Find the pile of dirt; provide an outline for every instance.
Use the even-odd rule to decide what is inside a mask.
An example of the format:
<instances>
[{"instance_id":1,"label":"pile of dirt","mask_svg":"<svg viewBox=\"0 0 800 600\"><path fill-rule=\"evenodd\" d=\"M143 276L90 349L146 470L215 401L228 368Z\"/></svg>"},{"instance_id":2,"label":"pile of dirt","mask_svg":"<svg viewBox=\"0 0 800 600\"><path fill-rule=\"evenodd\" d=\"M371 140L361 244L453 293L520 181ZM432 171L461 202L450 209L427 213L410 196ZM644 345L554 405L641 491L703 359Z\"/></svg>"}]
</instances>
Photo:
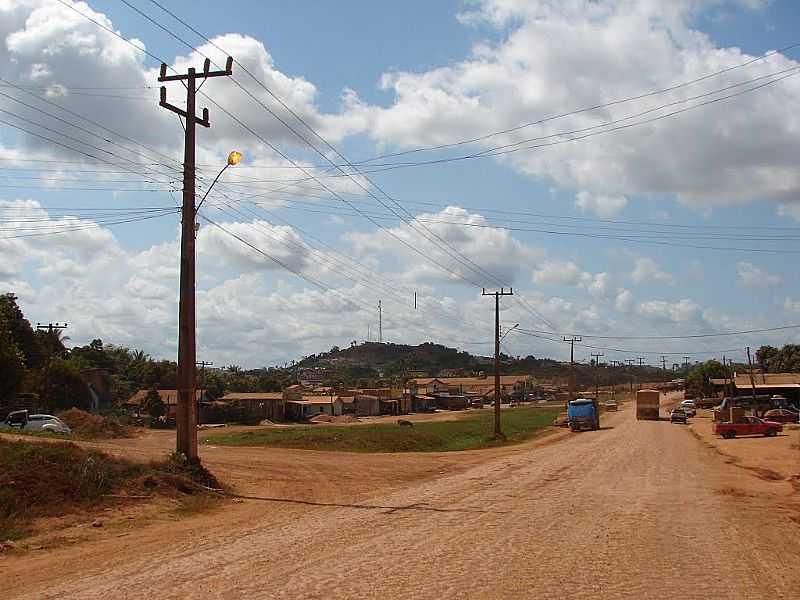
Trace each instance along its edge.
<instances>
[{"instance_id":1,"label":"pile of dirt","mask_svg":"<svg viewBox=\"0 0 800 600\"><path fill-rule=\"evenodd\" d=\"M84 439L98 439L121 438L132 437L133 432L132 428L124 424L113 418L96 415L86 412L76 408L73 408L60 414L59 417L71 428L74 435L79 438Z\"/></svg>"},{"instance_id":2,"label":"pile of dirt","mask_svg":"<svg viewBox=\"0 0 800 600\"><path fill-rule=\"evenodd\" d=\"M177 456L165 462L146 464L135 463L70 443L50 443L0 440L0 541L19 539L32 533L35 520L44 517L54 517L72 513L85 512L119 501L118 497L159 495L172 497L210 493L208 488L219 489L219 482L198 463L194 464Z\"/></svg>"},{"instance_id":3,"label":"pile of dirt","mask_svg":"<svg viewBox=\"0 0 800 600\"><path fill-rule=\"evenodd\" d=\"M338 423L354 423L361 422L361 420L353 415L340 415L333 418L331 422Z\"/></svg>"},{"instance_id":4,"label":"pile of dirt","mask_svg":"<svg viewBox=\"0 0 800 600\"><path fill-rule=\"evenodd\" d=\"M328 415L323 413L315 416L309 420L312 423L328 423L333 422L334 417Z\"/></svg>"}]
</instances>

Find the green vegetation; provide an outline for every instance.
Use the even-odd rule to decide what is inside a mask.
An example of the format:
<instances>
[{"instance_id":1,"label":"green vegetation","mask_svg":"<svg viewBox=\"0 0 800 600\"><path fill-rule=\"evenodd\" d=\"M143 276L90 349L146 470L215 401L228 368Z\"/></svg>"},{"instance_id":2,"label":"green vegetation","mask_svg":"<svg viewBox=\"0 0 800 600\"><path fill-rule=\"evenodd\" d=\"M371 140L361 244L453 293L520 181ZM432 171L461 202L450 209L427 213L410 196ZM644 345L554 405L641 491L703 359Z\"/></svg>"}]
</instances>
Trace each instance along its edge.
<instances>
[{"instance_id":1,"label":"green vegetation","mask_svg":"<svg viewBox=\"0 0 800 600\"><path fill-rule=\"evenodd\" d=\"M105 417L88 413L79 409L73 408L62 413L58 416L73 430L71 438L85 440L122 438L131 437L132 429L118 419L111 417Z\"/></svg>"},{"instance_id":2,"label":"green vegetation","mask_svg":"<svg viewBox=\"0 0 800 600\"><path fill-rule=\"evenodd\" d=\"M185 496L206 492L195 483L215 488L219 486L213 476L198 465L189 465L174 457L164 463L137 464L69 443L54 443L0 440L0 541L20 539L32 533L33 521L38 518L58 516L74 512L85 511L110 502L105 495L126 491L132 494L159 494L178 497L181 506Z\"/></svg>"},{"instance_id":3,"label":"green vegetation","mask_svg":"<svg viewBox=\"0 0 800 600\"><path fill-rule=\"evenodd\" d=\"M421 452L454 451L484 448L522 442L540 434L552 423L558 411L527 406L503 410L502 416L502 430L507 437L505 441L493 440L492 435L493 412L488 409L455 421L415 422L412 428L393 424L355 425L347 426L305 426L301 427L260 429L249 432L215 435L204 438L203 442L218 445L251 446L266 446L303 449L374 453L383 452Z\"/></svg>"}]
</instances>

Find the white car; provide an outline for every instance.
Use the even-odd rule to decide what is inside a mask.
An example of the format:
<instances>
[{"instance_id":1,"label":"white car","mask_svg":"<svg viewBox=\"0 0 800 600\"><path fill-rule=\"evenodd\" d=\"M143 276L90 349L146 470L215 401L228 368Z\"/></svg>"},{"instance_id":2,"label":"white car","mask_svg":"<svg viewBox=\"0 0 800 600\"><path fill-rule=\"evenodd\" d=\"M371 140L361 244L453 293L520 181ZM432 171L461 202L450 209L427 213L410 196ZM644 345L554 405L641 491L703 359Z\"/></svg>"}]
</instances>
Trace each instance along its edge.
<instances>
[{"instance_id":1,"label":"white car","mask_svg":"<svg viewBox=\"0 0 800 600\"><path fill-rule=\"evenodd\" d=\"M696 406L693 400L685 400L681 402L681 406L687 414L687 415L692 417L696 415Z\"/></svg>"},{"instance_id":2,"label":"white car","mask_svg":"<svg viewBox=\"0 0 800 600\"><path fill-rule=\"evenodd\" d=\"M4 421L0 425L0 430L16 430L28 432L49 432L65 434L71 434L71 429L61 420L56 416L45 414L37 414L29 415L27 410L22 410L9 413Z\"/></svg>"}]
</instances>

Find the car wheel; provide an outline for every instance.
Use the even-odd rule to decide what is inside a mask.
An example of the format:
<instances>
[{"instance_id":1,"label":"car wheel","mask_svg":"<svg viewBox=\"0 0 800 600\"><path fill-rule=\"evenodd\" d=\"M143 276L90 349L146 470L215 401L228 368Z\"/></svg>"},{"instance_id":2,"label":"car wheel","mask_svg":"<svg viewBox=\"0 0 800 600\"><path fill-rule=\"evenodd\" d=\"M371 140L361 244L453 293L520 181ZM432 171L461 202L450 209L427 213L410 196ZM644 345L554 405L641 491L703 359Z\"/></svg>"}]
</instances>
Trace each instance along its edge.
<instances>
[{"instance_id":1,"label":"car wheel","mask_svg":"<svg viewBox=\"0 0 800 600\"><path fill-rule=\"evenodd\" d=\"M774 429L770 429L765 432L765 436L768 437L772 437L777 435L777 431Z\"/></svg>"},{"instance_id":2,"label":"car wheel","mask_svg":"<svg viewBox=\"0 0 800 600\"><path fill-rule=\"evenodd\" d=\"M725 431L722 435L723 438L728 439L732 439L736 437L736 432L732 430L727 430L729 431Z\"/></svg>"}]
</instances>

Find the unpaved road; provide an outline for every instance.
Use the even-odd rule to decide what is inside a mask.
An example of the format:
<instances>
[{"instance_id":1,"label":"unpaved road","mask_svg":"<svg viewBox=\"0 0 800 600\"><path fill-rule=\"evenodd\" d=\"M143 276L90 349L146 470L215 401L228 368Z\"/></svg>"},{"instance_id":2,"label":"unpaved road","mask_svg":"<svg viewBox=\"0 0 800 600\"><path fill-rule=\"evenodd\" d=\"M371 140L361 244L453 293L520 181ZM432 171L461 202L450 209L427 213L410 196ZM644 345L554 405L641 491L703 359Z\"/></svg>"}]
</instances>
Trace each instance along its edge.
<instances>
[{"instance_id":1,"label":"unpaved road","mask_svg":"<svg viewBox=\"0 0 800 600\"><path fill-rule=\"evenodd\" d=\"M800 590L800 505L790 483L762 480L750 471L725 463L719 455L692 436L686 427L663 422L637 422L629 409L606 419L607 429L574 435L555 443L541 443L491 455L481 461L465 457L466 467L438 477L388 488L363 501L330 506L300 507L286 518L275 518L275 504L261 503L251 522L210 535L189 536L143 553L130 549L126 560L77 562L65 576L51 582L40 568L19 597L80 599L277 598L560 598L677 598L682 599L797 598ZM389 456L399 465L414 462L416 456ZM345 465L350 455L337 455ZM301 452L296 467L303 469Z\"/></svg>"}]
</instances>

